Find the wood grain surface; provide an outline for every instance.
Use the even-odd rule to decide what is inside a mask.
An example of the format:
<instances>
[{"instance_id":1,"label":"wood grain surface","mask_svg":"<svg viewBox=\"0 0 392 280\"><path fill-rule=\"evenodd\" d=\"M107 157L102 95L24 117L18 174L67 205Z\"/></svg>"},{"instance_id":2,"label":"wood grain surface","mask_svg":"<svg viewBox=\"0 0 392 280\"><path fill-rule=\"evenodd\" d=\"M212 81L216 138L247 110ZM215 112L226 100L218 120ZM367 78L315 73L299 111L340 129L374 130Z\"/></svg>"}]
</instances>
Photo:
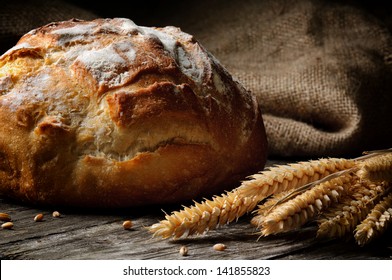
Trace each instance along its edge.
<instances>
[{"instance_id":1,"label":"wood grain surface","mask_svg":"<svg viewBox=\"0 0 392 280\"><path fill-rule=\"evenodd\" d=\"M80 260L89 259L106 260L113 259L117 260L124 259L163 259L167 260L180 259L318 259L382 259L387 260L392 258L392 238L391 229L379 240L366 247L360 247L352 240L319 240L315 238L316 228L315 224L311 224L299 230L289 233L261 238L257 234L256 229L249 224L250 216L241 217L238 222L224 226L205 235L176 240L165 240L152 237L145 227L151 225L164 218L164 211L168 213L180 209L180 205L170 206L138 208L112 211L100 210L60 209L38 208L25 205L0 197L0 212L10 213L14 227L10 229L0 229L0 259L46 259L50 260L65 259L73 259ZM133 221L133 228L125 231L122 225L123 221L129 219ZM228 248L223 251L216 251L212 248L215 243L224 243ZM186 245L189 250L188 256L183 256L178 252L182 245ZM41 222L35 222L34 218L39 212L45 216ZM53 211L61 212L61 217L56 218L51 216Z\"/></svg>"}]
</instances>

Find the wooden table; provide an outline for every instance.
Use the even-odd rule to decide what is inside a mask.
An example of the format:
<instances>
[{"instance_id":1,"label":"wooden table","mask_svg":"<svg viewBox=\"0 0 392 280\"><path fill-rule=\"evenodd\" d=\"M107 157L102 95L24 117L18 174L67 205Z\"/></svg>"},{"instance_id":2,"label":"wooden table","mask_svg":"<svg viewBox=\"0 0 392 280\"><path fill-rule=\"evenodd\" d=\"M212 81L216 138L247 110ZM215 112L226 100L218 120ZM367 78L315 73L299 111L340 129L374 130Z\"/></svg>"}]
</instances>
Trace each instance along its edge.
<instances>
[{"instance_id":1,"label":"wooden table","mask_svg":"<svg viewBox=\"0 0 392 280\"><path fill-rule=\"evenodd\" d=\"M255 228L249 224L250 216L243 217L237 222L208 233L207 235L177 240L165 240L153 238L145 228L164 218L164 213L160 207L150 207L109 211L105 210L93 211L70 209L54 209L30 207L0 197L0 212L6 212L11 215L14 225L13 230L0 229L0 259L47 259L51 260L62 259L105 259L163 259L167 260L180 259L332 259L382 259L387 260L392 258L392 247L391 228L381 239L367 247L361 248L352 240L315 240L316 226L311 224L297 231L276 236L265 237L259 239ZM122 224L125 219L133 220L134 225L131 230L124 230ZM217 243L224 243L228 248L224 251L213 251L212 246ZM186 245L189 249L189 255L185 257L179 254L179 250L182 245ZM179 210L180 206L163 206L163 210L168 213L174 210ZM39 213L45 214L42 222L34 222L33 217ZM51 217L54 210L59 211L62 215L58 218Z\"/></svg>"}]
</instances>

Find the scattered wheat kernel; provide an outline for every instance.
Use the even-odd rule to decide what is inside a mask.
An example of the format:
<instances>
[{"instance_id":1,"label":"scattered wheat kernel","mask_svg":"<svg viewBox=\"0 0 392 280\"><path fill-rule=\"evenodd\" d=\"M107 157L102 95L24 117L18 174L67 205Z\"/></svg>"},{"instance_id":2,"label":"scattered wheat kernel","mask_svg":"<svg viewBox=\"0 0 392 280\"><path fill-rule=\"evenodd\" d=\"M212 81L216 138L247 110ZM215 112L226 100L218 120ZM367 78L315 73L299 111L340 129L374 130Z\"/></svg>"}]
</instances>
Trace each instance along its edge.
<instances>
[{"instance_id":1,"label":"scattered wheat kernel","mask_svg":"<svg viewBox=\"0 0 392 280\"><path fill-rule=\"evenodd\" d=\"M0 226L4 229L11 229L13 227L13 223L11 222L6 222L4 223Z\"/></svg>"},{"instance_id":2,"label":"scattered wheat kernel","mask_svg":"<svg viewBox=\"0 0 392 280\"><path fill-rule=\"evenodd\" d=\"M124 224L122 224L124 229L126 230L131 229L133 225L132 221L128 220L127 220L122 223Z\"/></svg>"},{"instance_id":3,"label":"scattered wheat kernel","mask_svg":"<svg viewBox=\"0 0 392 280\"><path fill-rule=\"evenodd\" d=\"M224 251L226 249L226 245L222 244L223 243L217 243L219 244L215 244L213 247L214 250L219 251Z\"/></svg>"},{"instance_id":4,"label":"scattered wheat kernel","mask_svg":"<svg viewBox=\"0 0 392 280\"><path fill-rule=\"evenodd\" d=\"M39 222L43 220L43 215L44 214L40 213L38 214L34 217L34 221L37 222Z\"/></svg>"},{"instance_id":5,"label":"scattered wheat kernel","mask_svg":"<svg viewBox=\"0 0 392 280\"><path fill-rule=\"evenodd\" d=\"M187 246L184 245L183 247L182 245L179 251L180 255L185 256L189 255L188 254L188 250L189 251Z\"/></svg>"},{"instance_id":6,"label":"scattered wheat kernel","mask_svg":"<svg viewBox=\"0 0 392 280\"><path fill-rule=\"evenodd\" d=\"M54 211L52 214L53 217L60 217L61 215L58 211Z\"/></svg>"},{"instance_id":7,"label":"scattered wheat kernel","mask_svg":"<svg viewBox=\"0 0 392 280\"><path fill-rule=\"evenodd\" d=\"M11 218L9 214L5 213L0 213L0 221L8 222L11 221Z\"/></svg>"}]
</instances>

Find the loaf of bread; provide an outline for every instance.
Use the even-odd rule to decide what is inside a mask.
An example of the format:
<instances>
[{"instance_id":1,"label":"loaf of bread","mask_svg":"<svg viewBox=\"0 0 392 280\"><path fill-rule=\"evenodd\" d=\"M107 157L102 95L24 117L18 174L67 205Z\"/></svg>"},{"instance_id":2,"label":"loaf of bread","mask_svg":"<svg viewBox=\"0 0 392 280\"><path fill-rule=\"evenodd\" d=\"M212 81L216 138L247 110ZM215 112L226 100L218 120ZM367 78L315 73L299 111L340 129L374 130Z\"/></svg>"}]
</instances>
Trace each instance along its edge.
<instances>
[{"instance_id":1,"label":"loaf of bread","mask_svg":"<svg viewBox=\"0 0 392 280\"><path fill-rule=\"evenodd\" d=\"M197 198L226 190L238 184L239 180L263 168L266 158L266 137L260 111L255 98L247 91L191 36L174 27L152 28L138 26L128 19L117 18L89 21L73 20L52 23L26 33L16 45L0 57L0 193L19 200L38 204L83 207L128 207L155 204L173 203Z\"/></svg>"}]
</instances>

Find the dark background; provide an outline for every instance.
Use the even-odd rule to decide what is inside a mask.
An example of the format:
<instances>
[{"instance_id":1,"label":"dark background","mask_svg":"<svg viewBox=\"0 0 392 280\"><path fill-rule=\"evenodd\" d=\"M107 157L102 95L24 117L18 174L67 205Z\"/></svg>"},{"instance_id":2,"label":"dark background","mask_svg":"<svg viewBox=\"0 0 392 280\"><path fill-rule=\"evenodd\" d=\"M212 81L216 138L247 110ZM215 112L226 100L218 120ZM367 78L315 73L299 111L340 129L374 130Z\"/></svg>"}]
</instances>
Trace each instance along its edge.
<instances>
[{"instance_id":1,"label":"dark background","mask_svg":"<svg viewBox=\"0 0 392 280\"><path fill-rule=\"evenodd\" d=\"M191 1L169 0L162 1L154 0L133 1L115 0L100 1L82 0L16 0L12 1L8 0L0 0L0 53L4 52L16 44L19 38L24 34L33 29L50 22L60 20L66 20L75 17L72 10L73 6L79 10L78 16L81 10L89 14L89 19L96 17L124 17L129 18L139 25L150 26L161 26L172 25L181 27L181 23L175 15L179 13L188 14L191 18L193 15L192 11L202 3L209 3L223 0L207 0ZM349 0L329 1L330 2L338 2L359 7L366 10L381 20L392 30L392 12L391 5L385 4L388 1L372 0L355 1ZM243 1L237 0L224 0L227 1L236 1L241 5ZM217 14L217 20L219 20L219 11ZM62 10L62 6L67 7Z\"/></svg>"}]
</instances>

